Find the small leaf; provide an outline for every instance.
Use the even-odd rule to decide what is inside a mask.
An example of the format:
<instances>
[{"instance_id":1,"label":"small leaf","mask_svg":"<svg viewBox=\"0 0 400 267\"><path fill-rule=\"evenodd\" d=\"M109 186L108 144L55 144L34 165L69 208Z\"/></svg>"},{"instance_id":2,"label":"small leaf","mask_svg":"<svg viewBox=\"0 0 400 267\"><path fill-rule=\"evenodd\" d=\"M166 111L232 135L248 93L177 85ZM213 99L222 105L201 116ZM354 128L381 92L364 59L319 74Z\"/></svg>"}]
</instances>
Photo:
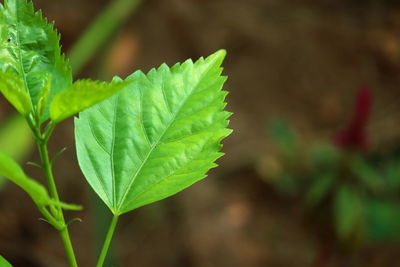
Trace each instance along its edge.
<instances>
[{"instance_id":1,"label":"small leaf","mask_svg":"<svg viewBox=\"0 0 400 267\"><path fill-rule=\"evenodd\" d=\"M364 201L359 192L349 186L343 185L339 189L335 197L334 202L334 209L335 225L338 237L342 240L346 240L356 231L360 230L360 226L364 218Z\"/></svg>"},{"instance_id":2,"label":"small leaf","mask_svg":"<svg viewBox=\"0 0 400 267\"><path fill-rule=\"evenodd\" d=\"M79 80L73 84L70 88L56 95L53 100L50 107L50 117L55 122L61 121L91 106L108 98L129 84L128 82L118 82L114 81L110 83L87 80Z\"/></svg>"},{"instance_id":3,"label":"small leaf","mask_svg":"<svg viewBox=\"0 0 400 267\"><path fill-rule=\"evenodd\" d=\"M325 198L331 190L333 185L334 185L335 175L334 173L328 173L317 176L311 185L307 193L306 194L306 199L305 199L307 207L312 208Z\"/></svg>"},{"instance_id":4,"label":"small leaf","mask_svg":"<svg viewBox=\"0 0 400 267\"><path fill-rule=\"evenodd\" d=\"M11 73L5 72L0 71L0 90L4 96L15 108L21 115L26 116L31 112L32 108L30 97L28 93L24 88L23 81L17 76Z\"/></svg>"},{"instance_id":5,"label":"small leaf","mask_svg":"<svg viewBox=\"0 0 400 267\"><path fill-rule=\"evenodd\" d=\"M43 166L38 163L30 161L29 161L25 164L36 167L40 169L43 169Z\"/></svg>"},{"instance_id":6,"label":"small leaf","mask_svg":"<svg viewBox=\"0 0 400 267\"><path fill-rule=\"evenodd\" d=\"M48 99L51 89L52 76L49 74L45 74L43 78L43 85L38 97L38 100L36 110L36 115L38 120L41 121L43 116L47 111L48 114Z\"/></svg>"},{"instance_id":7,"label":"small leaf","mask_svg":"<svg viewBox=\"0 0 400 267\"><path fill-rule=\"evenodd\" d=\"M0 255L0 266L3 267L13 267L7 260Z\"/></svg>"},{"instance_id":8,"label":"small leaf","mask_svg":"<svg viewBox=\"0 0 400 267\"><path fill-rule=\"evenodd\" d=\"M357 156L349 162L349 168L357 178L361 184L363 186L369 189L374 192L376 192L383 189L384 185L384 181L383 178L376 168L362 157L361 156Z\"/></svg>"},{"instance_id":9,"label":"small leaf","mask_svg":"<svg viewBox=\"0 0 400 267\"><path fill-rule=\"evenodd\" d=\"M281 195L285 197L290 197L290 198L294 197L299 194L301 189L299 181L301 181L297 175L293 173L287 172L283 172L275 182L274 185L276 191Z\"/></svg>"},{"instance_id":10,"label":"small leaf","mask_svg":"<svg viewBox=\"0 0 400 267\"><path fill-rule=\"evenodd\" d=\"M51 82L50 91L47 95L47 103L45 107L41 107L42 111L42 122L48 118L49 105L54 95L68 88L72 83L72 75L69 67L61 52L61 48L59 43L60 37L58 33L54 28L54 23L49 23L42 16L41 11L35 12L32 2L24 0L5 0L3 5L0 5L0 70L8 73L12 73L18 77L23 81L19 90L25 90L29 98L31 104L35 110L42 95L41 90L47 90L47 85L48 77L51 76Z\"/></svg>"},{"instance_id":11,"label":"small leaf","mask_svg":"<svg viewBox=\"0 0 400 267\"><path fill-rule=\"evenodd\" d=\"M298 146L297 137L295 133L291 128L289 124L285 120L274 119L268 126L268 132L270 137L278 147L284 156L291 157L295 155L298 150Z\"/></svg>"},{"instance_id":12,"label":"small leaf","mask_svg":"<svg viewBox=\"0 0 400 267\"><path fill-rule=\"evenodd\" d=\"M53 157L50 162L52 166L53 164L54 166L55 161L68 149L65 147L63 148L56 153Z\"/></svg>"},{"instance_id":13,"label":"small leaf","mask_svg":"<svg viewBox=\"0 0 400 267\"><path fill-rule=\"evenodd\" d=\"M83 208L81 206L73 204L69 204L55 200L50 198L45 187L40 184L36 181L32 179L27 176L19 165L14 160L4 153L0 152L0 176L3 176L17 185L21 188L31 197L38 207L51 206L59 206L64 209L69 210L80 210Z\"/></svg>"},{"instance_id":14,"label":"small leaf","mask_svg":"<svg viewBox=\"0 0 400 267\"><path fill-rule=\"evenodd\" d=\"M22 160L32 150L34 142L33 135L30 129L25 120L25 118L19 115L14 115L5 122L0 129L0 151L17 160ZM5 179L2 177L0 177L0 189L4 185Z\"/></svg>"},{"instance_id":15,"label":"small leaf","mask_svg":"<svg viewBox=\"0 0 400 267\"><path fill-rule=\"evenodd\" d=\"M312 167L320 171L324 171L325 172L329 170L330 171L335 172L340 166L339 162L340 164L341 153L338 148L335 147L326 143L320 143L311 147L310 156Z\"/></svg>"},{"instance_id":16,"label":"small leaf","mask_svg":"<svg viewBox=\"0 0 400 267\"><path fill-rule=\"evenodd\" d=\"M396 195L400 187L400 162L399 160L395 160L391 159L384 166L385 188L391 193Z\"/></svg>"},{"instance_id":17,"label":"small leaf","mask_svg":"<svg viewBox=\"0 0 400 267\"><path fill-rule=\"evenodd\" d=\"M390 201L384 200L372 199L367 202L367 207L368 236L368 240L375 243L380 242L397 242L400 238L400 203L397 201Z\"/></svg>"},{"instance_id":18,"label":"small leaf","mask_svg":"<svg viewBox=\"0 0 400 267\"><path fill-rule=\"evenodd\" d=\"M78 211L83 209L84 208L80 205L73 204L69 203L67 203L56 201L52 199L47 203L47 205L51 205L58 206L65 210L71 210Z\"/></svg>"},{"instance_id":19,"label":"small leaf","mask_svg":"<svg viewBox=\"0 0 400 267\"><path fill-rule=\"evenodd\" d=\"M26 176L24 172L16 162L11 158L4 153L0 152L0 175L5 177L23 189L33 200L38 206L43 206L47 205L50 201L46 189L40 184L34 180Z\"/></svg>"},{"instance_id":20,"label":"small leaf","mask_svg":"<svg viewBox=\"0 0 400 267\"><path fill-rule=\"evenodd\" d=\"M82 219L80 218L74 218L70 220L65 224L68 226L73 223L76 222L82 222Z\"/></svg>"},{"instance_id":21,"label":"small leaf","mask_svg":"<svg viewBox=\"0 0 400 267\"><path fill-rule=\"evenodd\" d=\"M128 77L128 81L134 82L114 96L85 111L80 113L79 119L75 119L75 132L79 164L88 182L114 214L122 214L137 208L173 195L205 177L208 170L217 166L214 161L222 156L220 141L232 132L227 128L229 112L224 111L226 91L221 90L226 78L221 75L222 70L220 66L225 56L225 51L221 50L205 59L201 58L194 64L190 59L182 64L177 64L170 68L164 64L157 69L153 69L146 75L139 71Z\"/></svg>"}]
</instances>

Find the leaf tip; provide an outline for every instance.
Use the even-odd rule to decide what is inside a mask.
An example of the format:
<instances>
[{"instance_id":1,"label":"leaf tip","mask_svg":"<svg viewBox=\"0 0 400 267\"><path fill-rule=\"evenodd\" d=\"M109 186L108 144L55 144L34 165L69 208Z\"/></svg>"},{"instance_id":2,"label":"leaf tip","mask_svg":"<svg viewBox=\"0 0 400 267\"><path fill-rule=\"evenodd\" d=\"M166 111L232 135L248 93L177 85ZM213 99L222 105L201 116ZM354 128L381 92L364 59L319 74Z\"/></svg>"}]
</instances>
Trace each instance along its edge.
<instances>
[{"instance_id":1,"label":"leaf tip","mask_svg":"<svg viewBox=\"0 0 400 267\"><path fill-rule=\"evenodd\" d=\"M218 56L225 58L227 54L227 51L224 49L219 49L216 53L215 51L215 55Z\"/></svg>"},{"instance_id":2,"label":"leaf tip","mask_svg":"<svg viewBox=\"0 0 400 267\"><path fill-rule=\"evenodd\" d=\"M227 51L225 49L221 49L217 51L209 56L206 60L217 61L219 65L220 64L224 61L224 60L227 54Z\"/></svg>"}]
</instances>

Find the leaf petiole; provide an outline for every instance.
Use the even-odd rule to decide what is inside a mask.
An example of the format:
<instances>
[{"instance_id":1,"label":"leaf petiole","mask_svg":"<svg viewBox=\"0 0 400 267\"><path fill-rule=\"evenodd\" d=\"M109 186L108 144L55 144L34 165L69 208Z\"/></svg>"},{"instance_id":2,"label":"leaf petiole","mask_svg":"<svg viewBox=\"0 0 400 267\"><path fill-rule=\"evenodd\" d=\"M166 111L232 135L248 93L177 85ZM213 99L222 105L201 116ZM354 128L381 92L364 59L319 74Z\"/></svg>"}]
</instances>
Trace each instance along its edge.
<instances>
[{"instance_id":1,"label":"leaf petiole","mask_svg":"<svg viewBox=\"0 0 400 267\"><path fill-rule=\"evenodd\" d=\"M97 262L96 267L102 267L103 265L109 249L113 235L115 231L119 216L114 214L107 233L102 249Z\"/></svg>"}]
</instances>

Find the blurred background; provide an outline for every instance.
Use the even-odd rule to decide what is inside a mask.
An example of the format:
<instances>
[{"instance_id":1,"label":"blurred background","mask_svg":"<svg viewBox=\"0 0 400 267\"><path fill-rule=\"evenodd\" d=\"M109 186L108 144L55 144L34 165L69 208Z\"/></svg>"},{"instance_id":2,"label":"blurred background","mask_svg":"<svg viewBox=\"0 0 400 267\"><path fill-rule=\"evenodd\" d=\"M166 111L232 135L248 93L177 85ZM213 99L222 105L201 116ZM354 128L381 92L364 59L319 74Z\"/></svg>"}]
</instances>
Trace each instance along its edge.
<instances>
[{"instance_id":1,"label":"blurred background","mask_svg":"<svg viewBox=\"0 0 400 267\"><path fill-rule=\"evenodd\" d=\"M175 196L132 212L121 218L108 266L173 267L254 266L287 267L326 266L397 266L400 242L400 2L395 0L168 0L52 0L33 0L35 7L42 9L45 16L54 21L62 36L63 51L70 56L75 78L111 79L115 74L124 77L138 69L146 71L165 62L170 65L176 62L208 55L221 48L228 49L224 73L229 76L225 87L229 92L227 109L233 112L230 127L235 131L224 143L225 156L218 161L220 167L212 170L207 178ZM51 267L66 266L64 252L57 233L47 224L38 220L39 214L27 195L16 186L3 182L0 191L0 253L16 266ZM60 124L50 142L50 150L53 154L65 146L67 150L54 166L62 201L84 204L85 210L78 212L67 212L67 218L80 217L82 221L71 224L70 229L80 266L93 266L104 229L109 223L109 213L92 193L77 165L73 132L73 119ZM2 97L0 102L0 149L7 151L22 162L38 161L38 154L24 123ZM28 175L43 181L41 171L25 164Z\"/></svg>"}]
</instances>

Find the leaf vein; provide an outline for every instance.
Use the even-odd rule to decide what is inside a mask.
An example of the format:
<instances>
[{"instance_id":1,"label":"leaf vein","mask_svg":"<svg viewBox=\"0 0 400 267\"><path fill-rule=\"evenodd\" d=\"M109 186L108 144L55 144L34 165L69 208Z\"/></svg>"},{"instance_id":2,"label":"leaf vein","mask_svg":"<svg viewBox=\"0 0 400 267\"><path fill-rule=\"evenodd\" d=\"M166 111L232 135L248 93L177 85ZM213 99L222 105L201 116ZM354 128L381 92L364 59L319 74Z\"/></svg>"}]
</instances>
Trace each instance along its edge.
<instances>
[{"instance_id":1,"label":"leaf vein","mask_svg":"<svg viewBox=\"0 0 400 267\"><path fill-rule=\"evenodd\" d=\"M98 170L97 168L93 168L94 170L95 176L96 174L97 179L99 182L103 192L107 199L110 204L111 204L110 198L109 197L106 191L106 187L103 180L99 178L101 177L99 173L98 174ZM93 163L92 165L94 165Z\"/></svg>"},{"instance_id":2,"label":"leaf vein","mask_svg":"<svg viewBox=\"0 0 400 267\"><path fill-rule=\"evenodd\" d=\"M112 184L113 202L113 206L115 210L116 200L116 193L115 178L114 159L115 137L116 137L116 122L118 117L117 115L118 111L118 107L119 99L120 95L118 94L115 101L116 102L114 105L114 110L113 114L114 114L112 122L112 141L110 155L111 172L112 178Z\"/></svg>"},{"instance_id":3,"label":"leaf vein","mask_svg":"<svg viewBox=\"0 0 400 267\"><path fill-rule=\"evenodd\" d=\"M173 116L168 124L158 139L151 147L145 158L139 167L130 180L130 181L126 189L118 206L122 205L124 202L138 175L152 153L155 148L160 142L163 137L173 123L179 113L184 105L187 101L194 93L198 87L204 76L206 76L209 72L212 67L213 66L208 66L208 70L203 72L200 78L195 86L193 86L192 91L188 93L188 94L182 102L181 104L173 115Z\"/></svg>"},{"instance_id":4,"label":"leaf vein","mask_svg":"<svg viewBox=\"0 0 400 267\"><path fill-rule=\"evenodd\" d=\"M140 99L139 104L139 112L140 124L143 131L145 137L149 146L151 147L152 145L150 141L148 133L146 128L144 124L143 115L143 99L142 90L139 88Z\"/></svg>"},{"instance_id":5,"label":"leaf vein","mask_svg":"<svg viewBox=\"0 0 400 267\"><path fill-rule=\"evenodd\" d=\"M153 187L159 184L168 178L169 178L174 175L178 172L185 168L189 164L196 160L198 155L202 152L202 150L198 152L195 157L194 157L179 168L174 170L172 173L158 180L136 195L133 199L128 202L125 206L128 207L130 203L134 202L134 201L147 192Z\"/></svg>"},{"instance_id":6,"label":"leaf vein","mask_svg":"<svg viewBox=\"0 0 400 267\"><path fill-rule=\"evenodd\" d=\"M164 82L164 78L165 77L161 76L162 77L161 86L161 90L166 107L169 114L172 114L172 110L171 108L168 100L165 93Z\"/></svg>"},{"instance_id":7,"label":"leaf vein","mask_svg":"<svg viewBox=\"0 0 400 267\"><path fill-rule=\"evenodd\" d=\"M92 123L92 120L88 120L89 127L92 134L96 142L104 152L110 156L110 152L108 152L104 146L100 141L94 131Z\"/></svg>"},{"instance_id":8,"label":"leaf vein","mask_svg":"<svg viewBox=\"0 0 400 267\"><path fill-rule=\"evenodd\" d=\"M18 8L17 6L15 11L16 19L15 25L16 29L16 42L18 53L18 62L21 73L22 71L21 76L22 76L25 89L28 93L32 106L33 109L34 107L34 106L30 90L29 89L26 77L26 73L23 64L21 42L20 35L19 16L18 12Z\"/></svg>"}]
</instances>

